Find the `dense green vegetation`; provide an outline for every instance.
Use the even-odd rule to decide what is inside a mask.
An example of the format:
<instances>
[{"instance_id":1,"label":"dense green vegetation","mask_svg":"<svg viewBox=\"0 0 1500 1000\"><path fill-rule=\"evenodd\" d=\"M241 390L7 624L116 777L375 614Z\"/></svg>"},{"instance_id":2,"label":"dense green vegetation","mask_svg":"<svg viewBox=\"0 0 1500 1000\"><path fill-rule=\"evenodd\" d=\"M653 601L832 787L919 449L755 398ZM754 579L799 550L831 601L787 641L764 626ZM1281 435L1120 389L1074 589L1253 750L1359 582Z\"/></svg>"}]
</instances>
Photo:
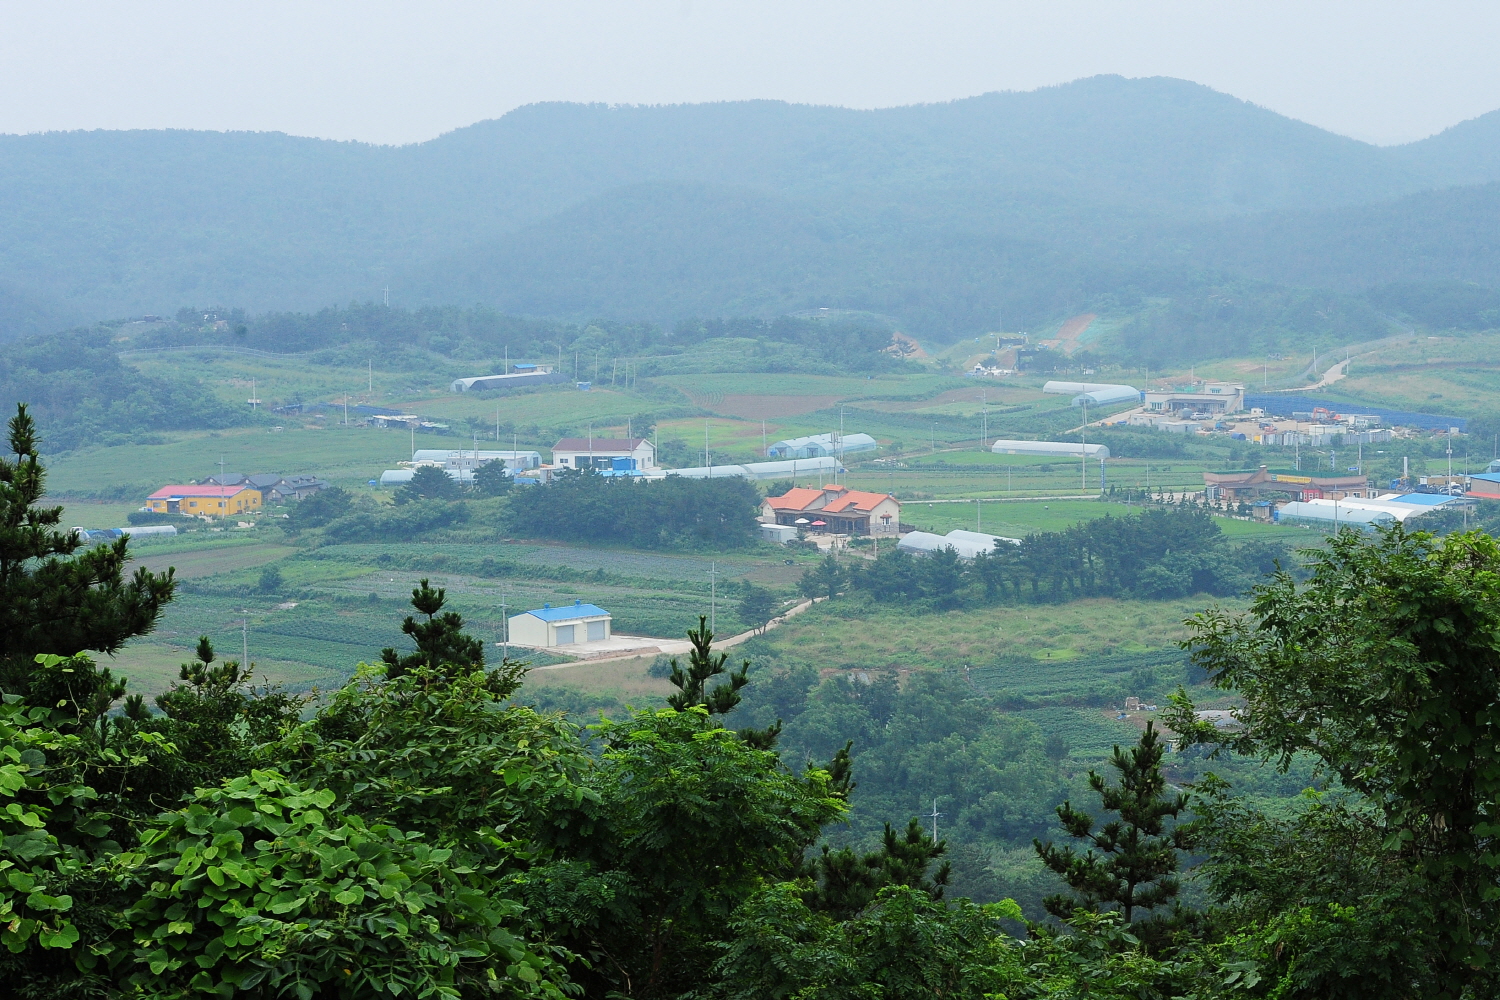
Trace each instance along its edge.
<instances>
[{"instance_id":1,"label":"dense green vegetation","mask_svg":"<svg viewBox=\"0 0 1500 1000\"><path fill-rule=\"evenodd\" d=\"M731 550L755 543L756 517L761 497L753 485L743 478L691 479L675 476L656 481L604 477L587 471L565 473L546 486L514 491L509 502L509 517L516 533L526 537L588 542L623 543L645 548L714 545Z\"/></svg>"},{"instance_id":2,"label":"dense green vegetation","mask_svg":"<svg viewBox=\"0 0 1500 1000\"><path fill-rule=\"evenodd\" d=\"M146 376L124 364L111 346L107 331L79 330L7 344L0 351L0 404L9 409L26 400L47 426L46 450L53 453L86 444L108 444L149 440L151 432L196 427L222 428L247 422L247 414L229 409L191 379L167 380Z\"/></svg>"},{"instance_id":3,"label":"dense green vegetation","mask_svg":"<svg viewBox=\"0 0 1500 1000\"><path fill-rule=\"evenodd\" d=\"M754 521L761 495L742 477L693 480L672 475L660 480L606 477L590 471L567 471L549 484L508 489L499 497L477 485L463 488L439 469L428 467L396 491L393 504L383 504L366 495L354 496L336 486L294 507L285 529L300 537L314 531L316 540L351 543L426 537L442 541L451 535L489 541L511 535L528 538L622 545L644 548L743 548L756 542Z\"/></svg>"},{"instance_id":4,"label":"dense green vegetation","mask_svg":"<svg viewBox=\"0 0 1500 1000\"><path fill-rule=\"evenodd\" d=\"M1055 602L1093 596L1135 596L1164 600L1199 593L1225 596L1244 592L1288 554L1284 546L1254 541L1235 546L1228 544L1214 518L1205 510L1169 506L1150 508L1120 517L1105 516L1061 531L1034 533L1015 544L1004 543L966 563L949 547L918 558L899 550L888 551L872 562L856 566L848 576L853 590L866 592L879 601L924 601L939 609L984 600ZM844 569L832 560L804 575L804 592L831 594L843 588Z\"/></svg>"}]
</instances>

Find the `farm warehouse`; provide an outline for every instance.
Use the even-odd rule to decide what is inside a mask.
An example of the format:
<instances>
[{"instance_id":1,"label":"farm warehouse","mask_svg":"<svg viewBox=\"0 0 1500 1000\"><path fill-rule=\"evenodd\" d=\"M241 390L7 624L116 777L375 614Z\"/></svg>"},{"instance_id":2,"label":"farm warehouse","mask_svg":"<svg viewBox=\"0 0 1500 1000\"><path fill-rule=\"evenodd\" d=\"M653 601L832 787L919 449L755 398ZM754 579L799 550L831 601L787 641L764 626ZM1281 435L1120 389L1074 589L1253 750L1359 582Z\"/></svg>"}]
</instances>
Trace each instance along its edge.
<instances>
[{"instance_id":1,"label":"farm warehouse","mask_svg":"<svg viewBox=\"0 0 1500 1000\"><path fill-rule=\"evenodd\" d=\"M516 644L543 649L586 642L598 642L610 639L611 614L602 608L577 600L573 606L553 607L548 603L541 608L511 617L508 624L510 641Z\"/></svg>"}]
</instances>

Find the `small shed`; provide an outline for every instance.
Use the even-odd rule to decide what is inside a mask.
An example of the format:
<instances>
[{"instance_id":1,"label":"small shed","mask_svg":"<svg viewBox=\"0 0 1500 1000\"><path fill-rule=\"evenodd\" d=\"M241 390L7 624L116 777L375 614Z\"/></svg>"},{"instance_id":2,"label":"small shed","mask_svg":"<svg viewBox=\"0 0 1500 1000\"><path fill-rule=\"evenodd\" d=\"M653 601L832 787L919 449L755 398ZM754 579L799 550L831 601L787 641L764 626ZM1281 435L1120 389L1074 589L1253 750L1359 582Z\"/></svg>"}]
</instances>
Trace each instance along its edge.
<instances>
[{"instance_id":1,"label":"small shed","mask_svg":"<svg viewBox=\"0 0 1500 1000\"><path fill-rule=\"evenodd\" d=\"M537 648L547 648L608 640L611 636L611 614L598 606L577 600L574 605L557 607L546 604L542 607L509 618L509 638L512 643Z\"/></svg>"}]
</instances>

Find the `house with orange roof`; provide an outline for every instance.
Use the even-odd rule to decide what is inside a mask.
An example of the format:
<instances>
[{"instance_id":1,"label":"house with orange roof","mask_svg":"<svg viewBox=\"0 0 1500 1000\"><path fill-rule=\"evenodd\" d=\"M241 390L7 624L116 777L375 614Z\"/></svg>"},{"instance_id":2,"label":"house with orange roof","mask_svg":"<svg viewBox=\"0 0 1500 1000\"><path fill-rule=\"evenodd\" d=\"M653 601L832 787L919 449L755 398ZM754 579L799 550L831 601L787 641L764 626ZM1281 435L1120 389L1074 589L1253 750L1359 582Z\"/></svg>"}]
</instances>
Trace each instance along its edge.
<instances>
[{"instance_id":1,"label":"house with orange roof","mask_svg":"<svg viewBox=\"0 0 1500 1000\"><path fill-rule=\"evenodd\" d=\"M900 503L892 495L852 490L839 484L818 488L795 488L780 496L763 499L761 521L791 526L817 533L897 536L900 523Z\"/></svg>"}]
</instances>

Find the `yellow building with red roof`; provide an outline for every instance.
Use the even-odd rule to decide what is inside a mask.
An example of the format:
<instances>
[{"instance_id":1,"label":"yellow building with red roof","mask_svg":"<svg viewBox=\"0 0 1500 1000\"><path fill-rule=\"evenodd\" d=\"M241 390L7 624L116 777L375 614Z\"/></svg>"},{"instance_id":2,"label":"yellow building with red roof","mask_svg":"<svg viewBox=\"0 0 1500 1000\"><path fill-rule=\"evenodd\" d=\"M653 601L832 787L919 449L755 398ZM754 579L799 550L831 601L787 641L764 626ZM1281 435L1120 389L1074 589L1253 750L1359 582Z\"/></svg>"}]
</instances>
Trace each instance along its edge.
<instances>
[{"instance_id":1,"label":"yellow building with red roof","mask_svg":"<svg viewBox=\"0 0 1500 1000\"><path fill-rule=\"evenodd\" d=\"M781 496L765 498L762 504L762 521L791 526L815 532L836 534L897 536L900 523L900 503L890 494L856 491L839 484L820 488L794 488Z\"/></svg>"},{"instance_id":2,"label":"yellow building with red roof","mask_svg":"<svg viewBox=\"0 0 1500 1000\"><path fill-rule=\"evenodd\" d=\"M259 490L243 485L232 486L208 484L166 485L149 496L145 505L152 511L165 514L219 517L244 514L262 508L262 495Z\"/></svg>"}]
</instances>

